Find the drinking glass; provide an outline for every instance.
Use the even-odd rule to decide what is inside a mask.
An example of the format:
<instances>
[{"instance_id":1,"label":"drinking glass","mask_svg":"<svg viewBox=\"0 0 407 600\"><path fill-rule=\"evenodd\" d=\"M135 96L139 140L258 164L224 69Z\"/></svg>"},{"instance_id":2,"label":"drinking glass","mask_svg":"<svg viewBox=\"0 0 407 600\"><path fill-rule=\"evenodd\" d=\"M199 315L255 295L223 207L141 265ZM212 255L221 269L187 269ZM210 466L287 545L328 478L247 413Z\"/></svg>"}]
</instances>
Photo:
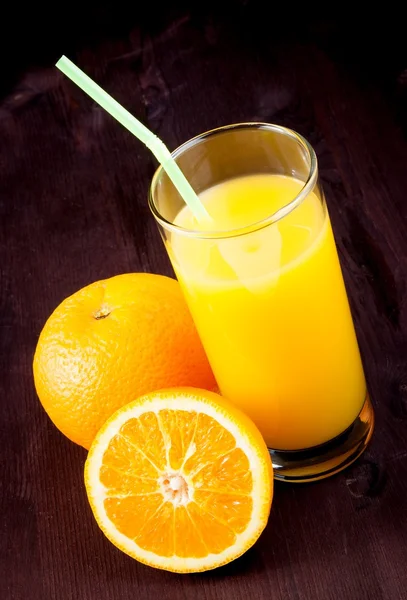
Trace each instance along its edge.
<instances>
[{"instance_id":1,"label":"drinking glass","mask_svg":"<svg viewBox=\"0 0 407 600\"><path fill-rule=\"evenodd\" d=\"M373 431L374 416L366 385L362 363L323 191L319 180L316 154L309 143L296 132L280 126L262 123L243 123L216 129L190 139L171 154L203 202L210 216L200 222L192 214L162 168L157 169L151 184L149 203L216 378L221 394L245 411L258 426L269 448L277 480L300 481L320 479L343 469L363 452Z\"/></svg>"}]
</instances>

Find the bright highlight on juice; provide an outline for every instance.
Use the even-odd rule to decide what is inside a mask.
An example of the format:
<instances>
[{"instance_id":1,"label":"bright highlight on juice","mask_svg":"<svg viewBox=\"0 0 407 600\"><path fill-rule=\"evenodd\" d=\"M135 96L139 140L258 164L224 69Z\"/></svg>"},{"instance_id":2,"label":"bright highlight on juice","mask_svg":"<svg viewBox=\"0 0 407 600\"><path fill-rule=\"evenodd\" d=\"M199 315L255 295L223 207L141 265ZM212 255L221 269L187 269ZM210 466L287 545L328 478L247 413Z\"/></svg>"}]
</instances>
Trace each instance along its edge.
<instances>
[{"instance_id":1,"label":"bright highlight on juice","mask_svg":"<svg viewBox=\"0 0 407 600\"><path fill-rule=\"evenodd\" d=\"M366 385L357 342L327 210L313 192L288 215L274 223L239 236L208 239L177 234L167 237L167 247L222 394L241 408L255 421L271 449L297 450L322 444L343 432L357 417L366 398ZM261 221L292 201L304 185L300 180L281 175L257 174L227 180L204 191L200 198L213 220L198 222L186 206L173 222L182 228L204 231L230 231Z\"/></svg>"}]
</instances>

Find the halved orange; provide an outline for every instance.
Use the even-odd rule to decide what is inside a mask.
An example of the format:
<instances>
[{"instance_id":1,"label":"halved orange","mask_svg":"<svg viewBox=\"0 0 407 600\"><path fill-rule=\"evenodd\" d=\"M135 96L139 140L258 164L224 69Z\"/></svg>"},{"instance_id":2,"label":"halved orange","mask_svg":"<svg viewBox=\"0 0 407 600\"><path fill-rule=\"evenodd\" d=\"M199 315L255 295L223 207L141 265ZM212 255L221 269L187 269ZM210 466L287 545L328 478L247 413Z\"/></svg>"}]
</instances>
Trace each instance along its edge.
<instances>
[{"instance_id":1,"label":"halved orange","mask_svg":"<svg viewBox=\"0 0 407 600\"><path fill-rule=\"evenodd\" d=\"M89 501L98 524L110 541L127 554L148 565L175 572L195 572L208 570L230 562L242 554L254 544L267 523L273 494L272 464L265 442L253 422L238 409L215 393L193 388L175 388L146 395L118 410L99 431L90 449L85 468L85 481Z\"/></svg>"}]
</instances>

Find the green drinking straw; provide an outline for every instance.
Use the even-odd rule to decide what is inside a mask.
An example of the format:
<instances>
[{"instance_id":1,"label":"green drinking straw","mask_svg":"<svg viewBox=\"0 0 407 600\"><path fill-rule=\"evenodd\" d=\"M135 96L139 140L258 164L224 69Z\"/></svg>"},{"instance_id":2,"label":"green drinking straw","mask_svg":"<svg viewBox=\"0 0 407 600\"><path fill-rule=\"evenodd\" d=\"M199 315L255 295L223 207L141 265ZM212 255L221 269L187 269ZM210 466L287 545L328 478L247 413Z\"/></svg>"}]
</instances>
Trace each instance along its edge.
<instances>
[{"instance_id":1,"label":"green drinking straw","mask_svg":"<svg viewBox=\"0 0 407 600\"><path fill-rule=\"evenodd\" d=\"M112 116L131 132L151 150L169 177L183 199L197 219L208 218L209 215L185 176L172 157L170 152L163 142L97 84L65 56L62 56L56 64L60 70Z\"/></svg>"}]
</instances>

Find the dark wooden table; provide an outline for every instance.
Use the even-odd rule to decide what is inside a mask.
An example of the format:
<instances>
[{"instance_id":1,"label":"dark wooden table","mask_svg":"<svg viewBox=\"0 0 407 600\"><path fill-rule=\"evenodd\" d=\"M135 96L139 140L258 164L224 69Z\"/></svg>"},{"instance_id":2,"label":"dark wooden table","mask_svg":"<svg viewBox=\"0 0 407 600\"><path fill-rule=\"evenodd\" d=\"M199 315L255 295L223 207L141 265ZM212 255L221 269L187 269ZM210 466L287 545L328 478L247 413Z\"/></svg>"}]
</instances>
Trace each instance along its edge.
<instances>
[{"instance_id":1,"label":"dark wooden table","mask_svg":"<svg viewBox=\"0 0 407 600\"><path fill-rule=\"evenodd\" d=\"M213 1L200 10L181 2L163 15L155 6L137 15L138 10L119 7L89 8L67 21L63 30L26 19L22 39L16 36L2 76L0 115L0 273L0 367L1 387L0 424L0 598L6 600L115 600L140 599L245 600L249 598L281 600L394 600L407 598L407 311L406 292L407 260L407 64L398 16L388 19L376 14L371 22L349 22L347 15L319 19L261 10L258 2L226 2L223 11ZM62 299L90 282L128 271L172 272L145 199L156 164L141 145L53 68L53 61L64 51L173 148L201 131L232 122L260 120L288 125L308 138L317 152L377 419L374 440L365 455L346 471L321 483L299 486L277 484L269 526L253 549L235 563L208 574L179 576L147 568L116 550L99 531L88 507L82 478L85 450L70 443L55 429L38 402L33 386L31 364L37 338L48 315ZM390 30L389 41L381 39Z\"/></svg>"}]
</instances>

